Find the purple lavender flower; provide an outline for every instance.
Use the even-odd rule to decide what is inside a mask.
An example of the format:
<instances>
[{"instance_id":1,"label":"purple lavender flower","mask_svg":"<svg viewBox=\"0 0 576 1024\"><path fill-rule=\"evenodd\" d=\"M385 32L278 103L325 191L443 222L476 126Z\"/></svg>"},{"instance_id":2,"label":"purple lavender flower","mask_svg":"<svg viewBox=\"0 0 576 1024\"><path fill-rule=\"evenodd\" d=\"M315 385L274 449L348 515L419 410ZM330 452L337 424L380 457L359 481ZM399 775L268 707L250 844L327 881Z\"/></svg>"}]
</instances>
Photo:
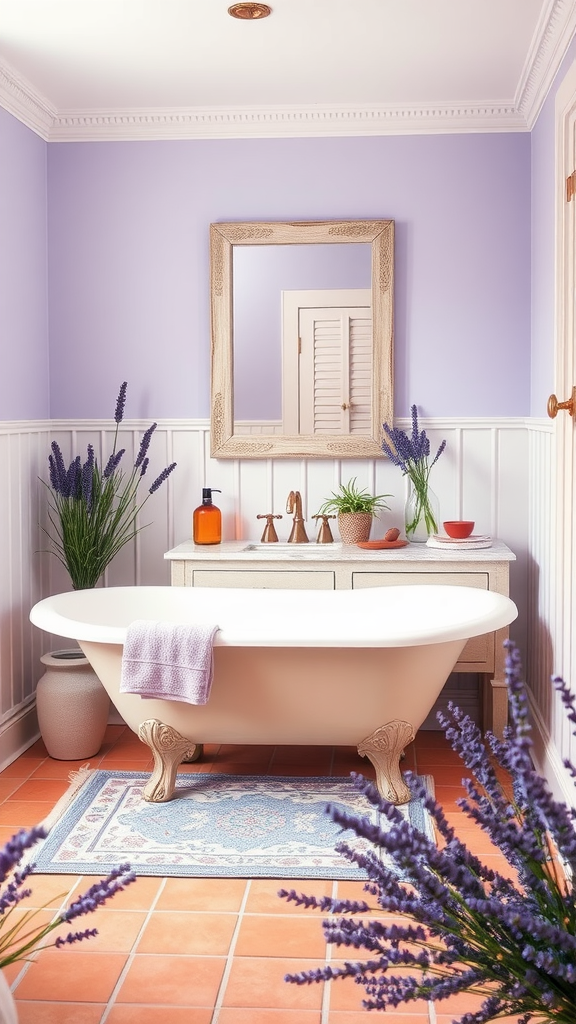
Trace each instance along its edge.
<instances>
[{"instance_id":1,"label":"purple lavender flower","mask_svg":"<svg viewBox=\"0 0 576 1024\"><path fill-rule=\"evenodd\" d=\"M76 933L69 932L67 936L63 938L61 937L57 937L54 944L56 948L60 948L68 944L72 944L78 941L98 935L98 930L94 928L95 929L87 929L82 932L74 932Z\"/></svg>"},{"instance_id":2,"label":"purple lavender flower","mask_svg":"<svg viewBox=\"0 0 576 1024\"><path fill-rule=\"evenodd\" d=\"M66 478L66 470L61 450L57 442L53 441L51 445L52 453L49 457L49 461L51 474L51 482L55 491L62 492Z\"/></svg>"},{"instance_id":3,"label":"purple lavender flower","mask_svg":"<svg viewBox=\"0 0 576 1024\"><path fill-rule=\"evenodd\" d=\"M176 463L172 463L166 468L162 472L156 479L152 484L149 489L149 493L152 494L156 491L172 472L176 466Z\"/></svg>"},{"instance_id":4,"label":"purple lavender flower","mask_svg":"<svg viewBox=\"0 0 576 1024\"><path fill-rule=\"evenodd\" d=\"M82 490L82 467L81 458L78 454L71 462L66 475L66 482L63 491L63 496L77 499L81 496Z\"/></svg>"},{"instance_id":5,"label":"purple lavender flower","mask_svg":"<svg viewBox=\"0 0 576 1024\"><path fill-rule=\"evenodd\" d=\"M157 427L157 423L155 421L146 431L143 435L138 454L133 468L139 468L147 454L153 433Z\"/></svg>"},{"instance_id":6,"label":"purple lavender flower","mask_svg":"<svg viewBox=\"0 0 576 1024\"><path fill-rule=\"evenodd\" d=\"M430 442L425 430L419 430L417 406L413 404L411 408L412 430L410 437L404 431L398 428L392 428L387 424L383 423L383 429L389 440L382 440L381 448L394 464L400 468L404 474L411 477L417 464L425 463L430 455ZM447 441L443 439L431 464L425 468L428 473L445 449Z\"/></svg>"},{"instance_id":7,"label":"purple lavender flower","mask_svg":"<svg viewBox=\"0 0 576 1024\"><path fill-rule=\"evenodd\" d=\"M113 870L106 878L94 884L81 896L70 905L60 916L61 920L69 922L82 915L92 912L128 885L135 881L136 877L129 864L125 863Z\"/></svg>"},{"instance_id":8,"label":"purple lavender flower","mask_svg":"<svg viewBox=\"0 0 576 1024\"><path fill-rule=\"evenodd\" d=\"M112 454L109 458L103 473L103 479L106 479L112 476L116 470L122 458L125 453L125 449L121 449L117 452Z\"/></svg>"},{"instance_id":9,"label":"purple lavender flower","mask_svg":"<svg viewBox=\"0 0 576 1024\"><path fill-rule=\"evenodd\" d=\"M18 865L25 851L33 846L41 839L45 838L47 834L46 830L40 826L36 826L30 830L21 830L8 841L0 851L0 883L4 881L9 873Z\"/></svg>"},{"instance_id":10,"label":"purple lavender flower","mask_svg":"<svg viewBox=\"0 0 576 1024\"><path fill-rule=\"evenodd\" d=\"M95 460L93 447L90 443L87 448L87 460L82 468L81 477L81 486L82 498L89 514L92 510L93 482Z\"/></svg>"},{"instance_id":11,"label":"purple lavender flower","mask_svg":"<svg viewBox=\"0 0 576 1024\"><path fill-rule=\"evenodd\" d=\"M121 384L117 400L114 419L117 424L121 423L123 419L127 389L127 383L126 381Z\"/></svg>"}]
</instances>

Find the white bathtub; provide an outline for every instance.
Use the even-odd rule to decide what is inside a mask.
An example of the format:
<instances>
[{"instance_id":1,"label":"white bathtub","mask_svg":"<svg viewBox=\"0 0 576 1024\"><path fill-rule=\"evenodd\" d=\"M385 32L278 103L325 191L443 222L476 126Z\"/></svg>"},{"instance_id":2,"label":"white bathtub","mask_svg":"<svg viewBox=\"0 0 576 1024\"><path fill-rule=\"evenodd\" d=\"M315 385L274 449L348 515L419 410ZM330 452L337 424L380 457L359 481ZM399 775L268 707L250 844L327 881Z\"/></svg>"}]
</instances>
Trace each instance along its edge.
<instances>
[{"instance_id":1,"label":"white bathtub","mask_svg":"<svg viewBox=\"0 0 576 1024\"><path fill-rule=\"evenodd\" d=\"M193 760L202 743L354 745L375 764L378 788L386 798L400 804L410 798L399 768L400 757L431 709L468 639L504 627L517 617L517 608L509 598L492 592L463 587L423 585L374 588L367 590L316 591L158 587L101 588L60 594L37 603L29 614L32 622L46 632L77 640L124 720L153 750L155 766L144 796L155 803L172 798L177 767L184 759ZM218 624L214 652L214 678L208 704L199 706L120 693L122 647L129 623L136 619Z\"/></svg>"}]
</instances>

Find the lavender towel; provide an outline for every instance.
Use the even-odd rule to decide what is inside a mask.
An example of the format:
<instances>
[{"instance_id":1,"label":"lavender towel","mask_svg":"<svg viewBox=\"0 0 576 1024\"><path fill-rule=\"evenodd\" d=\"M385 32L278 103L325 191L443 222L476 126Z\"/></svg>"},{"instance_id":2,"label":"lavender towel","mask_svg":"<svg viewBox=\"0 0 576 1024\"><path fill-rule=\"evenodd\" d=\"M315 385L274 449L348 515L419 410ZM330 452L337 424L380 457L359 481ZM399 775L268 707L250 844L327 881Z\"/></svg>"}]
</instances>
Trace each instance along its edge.
<instances>
[{"instance_id":1,"label":"lavender towel","mask_svg":"<svg viewBox=\"0 0 576 1024\"><path fill-rule=\"evenodd\" d=\"M138 694L144 698L161 698L196 704L206 704L210 694L213 672L213 640L219 626L192 625L150 620L136 620L129 625L123 651L120 692Z\"/></svg>"}]
</instances>

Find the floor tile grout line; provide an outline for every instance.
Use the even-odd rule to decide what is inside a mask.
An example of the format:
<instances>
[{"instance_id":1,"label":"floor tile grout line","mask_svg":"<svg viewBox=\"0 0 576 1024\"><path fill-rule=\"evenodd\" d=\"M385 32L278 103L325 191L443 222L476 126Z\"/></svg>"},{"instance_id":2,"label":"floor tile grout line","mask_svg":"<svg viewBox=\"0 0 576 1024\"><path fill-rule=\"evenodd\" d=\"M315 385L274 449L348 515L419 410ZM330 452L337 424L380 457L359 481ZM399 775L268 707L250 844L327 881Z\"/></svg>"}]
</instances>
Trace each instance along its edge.
<instances>
[{"instance_id":1,"label":"floor tile grout line","mask_svg":"<svg viewBox=\"0 0 576 1024\"><path fill-rule=\"evenodd\" d=\"M210 1024L217 1024L222 1006L234 960L234 955L245 910L251 889L252 879L247 879L243 897L238 912L236 925L233 932L227 954L223 973L214 1004L213 1011Z\"/></svg>"},{"instance_id":2,"label":"floor tile grout line","mask_svg":"<svg viewBox=\"0 0 576 1024\"><path fill-rule=\"evenodd\" d=\"M446 777L450 778L450 771L458 776L457 768L460 767L460 762L457 766L444 760L440 751L433 742L429 744L424 740L420 747L420 751L425 761L433 761L432 765L426 765L422 770L426 773L434 775L434 767L439 765L446 769ZM129 957L129 962L126 963L100 1020L101 1024L107 1020L118 997L118 990L135 955L137 944L141 937L141 931L132 945L132 953ZM226 988L229 978L229 972L234 962L238 963L238 958L229 953L225 966L226 970L229 961L230 965L227 971L227 978L226 982L223 974L219 992L220 1002L212 1011L211 1024L216 1024L219 1016L222 1020ZM327 982L322 995L322 1018L319 1024L328 1024L330 1009L330 991L332 986L332 982ZM413 770L417 775L419 767L418 747L415 743L413 750ZM434 1007L428 1007L428 1016L423 1015L423 1023L428 1020L428 1024L436 1024L434 1013ZM276 763L278 756L278 748L275 748L269 758L269 765ZM335 947L326 947L327 960L335 955ZM335 751L332 750L329 773L333 775L334 767ZM28 771L28 779L32 778L39 770L37 765L32 771ZM152 910L157 904L160 893L158 893L147 916L147 921ZM262 767L260 764L253 770L253 774L262 774ZM243 913L244 918L250 917L250 913L246 911L246 903L244 900ZM302 767L308 764L303 750ZM313 765L308 774L319 774ZM19 984L22 979L19 974L13 983ZM284 766L284 773L289 772L290 765ZM48 763L50 758L43 758L41 763ZM80 885L80 876L74 884ZM238 930L240 924L238 920L236 926ZM455 785L460 781L455 778ZM23 780L18 781L21 786ZM329 986L328 994L325 990ZM6 802L0 800L0 804ZM70 892L74 889L72 885Z\"/></svg>"},{"instance_id":3,"label":"floor tile grout line","mask_svg":"<svg viewBox=\"0 0 576 1024\"><path fill-rule=\"evenodd\" d=\"M162 883L159 887L153 900L152 900L140 929L135 937L125 963L109 998L100 1020L99 1024L104 1024L115 1005L117 996L128 972L137 954L137 947L142 937L144 931L151 918L157 904L167 884L167 878L163 877Z\"/></svg>"},{"instance_id":4,"label":"floor tile grout line","mask_svg":"<svg viewBox=\"0 0 576 1024\"><path fill-rule=\"evenodd\" d=\"M329 1024L330 1004L332 981L325 981L322 995L321 1012L321 1017L320 1024ZM325 950L325 962L327 966L332 959L333 945L327 942ZM336 900L338 892L338 882L333 880L332 885L331 898Z\"/></svg>"}]
</instances>

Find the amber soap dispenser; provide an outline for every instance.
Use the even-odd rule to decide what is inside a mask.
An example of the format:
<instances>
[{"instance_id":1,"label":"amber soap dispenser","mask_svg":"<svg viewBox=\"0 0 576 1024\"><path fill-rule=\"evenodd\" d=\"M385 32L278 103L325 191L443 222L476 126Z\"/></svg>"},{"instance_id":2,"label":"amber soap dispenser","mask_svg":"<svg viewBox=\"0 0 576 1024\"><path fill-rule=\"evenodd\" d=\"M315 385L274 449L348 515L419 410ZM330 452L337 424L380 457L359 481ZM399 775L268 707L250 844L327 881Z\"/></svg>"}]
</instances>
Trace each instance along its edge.
<instances>
[{"instance_id":1,"label":"amber soap dispenser","mask_svg":"<svg viewBox=\"0 0 576 1024\"><path fill-rule=\"evenodd\" d=\"M195 509L193 515L193 541L197 544L220 544L222 531L221 526L222 517L220 509L215 506L212 501L212 494L215 489L220 493L220 489L208 488L203 488L202 495L202 504Z\"/></svg>"}]
</instances>

